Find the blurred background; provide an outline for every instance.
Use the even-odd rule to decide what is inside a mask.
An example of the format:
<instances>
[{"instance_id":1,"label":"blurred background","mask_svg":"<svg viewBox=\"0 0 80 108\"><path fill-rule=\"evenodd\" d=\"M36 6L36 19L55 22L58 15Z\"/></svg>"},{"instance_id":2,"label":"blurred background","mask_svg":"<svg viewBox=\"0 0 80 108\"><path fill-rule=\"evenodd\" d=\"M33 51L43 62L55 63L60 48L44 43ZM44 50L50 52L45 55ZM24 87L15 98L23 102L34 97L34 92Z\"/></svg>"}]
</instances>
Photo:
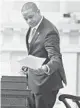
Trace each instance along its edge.
<instances>
[{"instance_id":1,"label":"blurred background","mask_svg":"<svg viewBox=\"0 0 80 108\"><path fill-rule=\"evenodd\" d=\"M63 93L67 93L80 96L80 1L71 1L63 0L65 1L59 0L52 1L48 0L42 1L33 0L29 0L30 1L32 1L36 3L41 11L43 16L50 20L58 29L60 34L60 43L61 51L63 59L63 62L67 78L67 85L64 89L60 90L60 92L59 94ZM0 1L0 59L0 77L4 75L11 76L21 76L20 72L19 71L20 67L18 63L17 62L18 59L27 55L27 51L25 41L25 37L28 27L28 26L23 18L21 14L21 9L24 3L28 2L28 0L7 0L4 0ZM57 101L55 107L56 108L65 108L62 102ZM74 107L72 108L76 108L74 103L73 103L69 101L69 103Z\"/></svg>"}]
</instances>

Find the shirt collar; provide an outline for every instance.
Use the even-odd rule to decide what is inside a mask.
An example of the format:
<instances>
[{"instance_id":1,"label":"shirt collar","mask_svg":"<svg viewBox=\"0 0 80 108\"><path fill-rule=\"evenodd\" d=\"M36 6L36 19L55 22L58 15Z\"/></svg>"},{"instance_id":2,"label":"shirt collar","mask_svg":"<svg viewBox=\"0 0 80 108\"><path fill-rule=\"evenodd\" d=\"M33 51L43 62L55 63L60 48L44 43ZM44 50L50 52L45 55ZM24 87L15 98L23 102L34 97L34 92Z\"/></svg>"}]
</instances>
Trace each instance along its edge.
<instances>
[{"instance_id":1,"label":"shirt collar","mask_svg":"<svg viewBox=\"0 0 80 108\"><path fill-rule=\"evenodd\" d=\"M42 17L38 24L34 27L31 29L35 29L33 28L37 29L41 23L43 19L43 15Z\"/></svg>"}]
</instances>

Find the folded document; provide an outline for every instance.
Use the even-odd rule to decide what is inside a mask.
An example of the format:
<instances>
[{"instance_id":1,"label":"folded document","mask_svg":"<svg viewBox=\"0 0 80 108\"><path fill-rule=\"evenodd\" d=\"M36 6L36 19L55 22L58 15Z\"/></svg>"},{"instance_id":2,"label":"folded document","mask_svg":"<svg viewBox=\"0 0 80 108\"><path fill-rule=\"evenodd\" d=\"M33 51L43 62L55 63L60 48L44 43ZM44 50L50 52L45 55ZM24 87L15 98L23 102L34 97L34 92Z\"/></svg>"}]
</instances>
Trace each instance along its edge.
<instances>
[{"instance_id":1,"label":"folded document","mask_svg":"<svg viewBox=\"0 0 80 108\"><path fill-rule=\"evenodd\" d=\"M19 62L21 66L26 66L32 69L36 69L40 68L46 59L47 58L43 58L32 56L33 55L28 55L28 56L22 59L19 59L18 62Z\"/></svg>"}]
</instances>

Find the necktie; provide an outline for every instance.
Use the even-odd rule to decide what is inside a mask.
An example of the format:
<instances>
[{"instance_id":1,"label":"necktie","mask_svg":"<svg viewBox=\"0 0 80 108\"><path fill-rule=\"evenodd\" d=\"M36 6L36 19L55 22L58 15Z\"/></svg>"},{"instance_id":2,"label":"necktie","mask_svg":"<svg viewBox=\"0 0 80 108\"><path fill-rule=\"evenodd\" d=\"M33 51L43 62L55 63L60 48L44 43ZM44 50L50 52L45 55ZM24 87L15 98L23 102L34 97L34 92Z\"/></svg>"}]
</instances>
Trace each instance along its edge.
<instances>
[{"instance_id":1,"label":"necktie","mask_svg":"<svg viewBox=\"0 0 80 108\"><path fill-rule=\"evenodd\" d=\"M32 38L33 38L36 31L36 28L33 28L31 31L29 38L29 44L31 42Z\"/></svg>"}]
</instances>

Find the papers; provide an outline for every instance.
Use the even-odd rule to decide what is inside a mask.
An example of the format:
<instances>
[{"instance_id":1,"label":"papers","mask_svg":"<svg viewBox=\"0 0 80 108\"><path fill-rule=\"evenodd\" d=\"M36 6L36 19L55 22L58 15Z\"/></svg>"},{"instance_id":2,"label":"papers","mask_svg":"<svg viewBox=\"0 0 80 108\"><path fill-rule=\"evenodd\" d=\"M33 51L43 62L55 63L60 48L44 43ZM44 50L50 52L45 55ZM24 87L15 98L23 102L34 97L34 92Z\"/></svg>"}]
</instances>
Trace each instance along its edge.
<instances>
[{"instance_id":1,"label":"papers","mask_svg":"<svg viewBox=\"0 0 80 108\"><path fill-rule=\"evenodd\" d=\"M18 60L18 62L19 62L21 66L26 66L32 69L36 69L40 68L46 59L47 58L41 58L30 55L28 55L28 56L22 59Z\"/></svg>"}]
</instances>

